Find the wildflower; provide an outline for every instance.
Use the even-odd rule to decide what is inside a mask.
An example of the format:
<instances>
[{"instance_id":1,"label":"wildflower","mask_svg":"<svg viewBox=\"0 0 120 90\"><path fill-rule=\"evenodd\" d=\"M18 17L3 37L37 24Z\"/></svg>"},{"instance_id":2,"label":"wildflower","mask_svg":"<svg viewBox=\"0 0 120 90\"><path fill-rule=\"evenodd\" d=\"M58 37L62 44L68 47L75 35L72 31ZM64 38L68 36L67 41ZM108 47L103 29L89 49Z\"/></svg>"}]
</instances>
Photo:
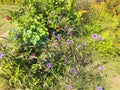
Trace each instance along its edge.
<instances>
[{"instance_id":1,"label":"wildflower","mask_svg":"<svg viewBox=\"0 0 120 90\"><path fill-rule=\"evenodd\" d=\"M17 31L16 27L15 29L13 29L14 32L18 32Z\"/></svg>"},{"instance_id":2,"label":"wildflower","mask_svg":"<svg viewBox=\"0 0 120 90\"><path fill-rule=\"evenodd\" d=\"M2 59L3 55L0 51L0 59Z\"/></svg>"},{"instance_id":3,"label":"wildflower","mask_svg":"<svg viewBox=\"0 0 120 90\"><path fill-rule=\"evenodd\" d=\"M53 31L52 34L53 35L57 32Z\"/></svg>"},{"instance_id":4,"label":"wildflower","mask_svg":"<svg viewBox=\"0 0 120 90\"><path fill-rule=\"evenodd\" d=\"M18 38L18 34L16 34L15 36L16 40Z\"/></svg>"},{"instance_id":5,"label":"wildflower","mask_svg":"<svg viewBox=\"0 0 120 90\"><path fill-rule=\"evenodd\" d=\"M49 24L51 20L49 19L51 18L48 18L48 22Z\"/></svg>"},{"instance_id":6,"label":"wildflower","mask_svg":"<svg viewBox=\"0 0 120 90\"><path fill-rule=\"evenodd\" d=\"M104 66L100 66L99 68L101 71L104 70Z\"/></svg>"},{"instance_id":7,"label":"wildflower","mask_svg":"<svg viewBox=\"0 0 120 90\"><path fill-rule=\"evenodd\" d=\"M60 34L58 34L57 37L58 41L61 37Z\"/></svg>"},{"instance_id":8,"label":"wildflower","mask_svg":"<svg viewBox=\"0 0 120 90\"><path fill-rule=\"evenodd\" d=\"M85 47L87 44L86 42L83 43Z\"/></svg>"},{"instance_id":9,"label":"wildflower","mask_svg":"<svg viewBox=\"0 0 120 90\"><path fill-rule=\"evenodd\" d=\"M64 55L64 63L68 62L67 61L67 56Z\"/></svg>"},{"instance_id":10,"label":"wildflower","mask_svg":"<svg viewBox=\"0 0 120 90\"><path fill-rule=\"evenodd\" d=\"M102 86L98 86L97 90L103 90Z\"/></svg>"},{"instance_id":11,"label":"wildflower","mask_svg":"<svg viewBox=\"0 0 120 90\"><path fill-rule=\"evenodd\" d=\"M69 32L68 35L72 36L73 34L73 32Z\"/></svg>"},{"instance_id":12,"label":"wildflower","mask_svg":"<svg viewBox=\"0 0 120 90\"><path fill-rule=\"evenodd\" d=\"M71 42L68 38L66 43L69 45Z\"/></svg>"},{"instance_id":13,"label":"wildflower","mask_svg":"<svg viewBox=\"0 0 120 90\"><path fill-rule=\"evenodd\" d=\"M46 64L47 68L51 68L51 63L48 63Z\"/></svg>"},{"instance_id":14,"label":"wildflower","mask_svg":"<svg viewBox=\"0 0 120 90\"><path fill-rule=\"evenodd\" d=\"M71 73L73 73L75 75L77 72L75 68L71 68Z\"/></svg>"},{"instance_id":15,"label":"wildflower","mask_svg":"<svg viewBox=\"0 0 120 90\"><path fill-rule=\"evenodd\" d=\"M56 30L60 30L60 26L58 26L57 25Z\"/></svg>"},{"instance_id":16,"label":"wildflower","mask_svg":"<svg viewBox=\"0 0 120 90\"><path fill-rule=\"evenodd\" d=\"M58 42L57 44L56 42L56 46L59 46Z\"/></svg>"},{"instance_id":17,"label":"wildflower","mask_svg":"<svg viewBox=\"0 0 120 90\"><path fill-rule=\"evenodd\" d=\"M7 16L6 18L7 20L11 20L13 19L9 16Z\"/></svg>"},{"instance_id":18,"label":"wildflower","mask_svg":"<svg viewBox=\"0 0 120 90\"><path fill-rule=\"evenodd\" d=\"M93 39L97 39L97 34L93 34L92 37Z\"/></svg>"},{"instance_id":19,"label":"wildflower","mask_svg":"<svg viewBox=\"0 0 120 90\"><path fill-rule=\"evenodd\" d=\"M67 90L72 90L72 86L70 85L68 85L67 88Z\"/></svg>"},{"instance_id":20,"label":"wildflower","mask_svg":"<svg viewBox=\"0 0 120 90\"><path fill-rule=\"evenodd\" d=\"M67 59L65 59L64 62L65 64L67 61Z\"/></svg>"},{"instance_id":21,"label":"wildflower","mask_svg":"<svg viewBox=\"0 0 120 90\"><path fill-rule=\"evenodd\" d=\"M101 35L99 38L99 41L102 41L103 39L103 37Z\"/></svg>"},{"instance_id":22,"label":"wildflower","mask_svg":"<svg viewBox=\"0 0 120 90\"><path fill-rule=\"evenodd\" d=\"M54 16L55 14L53 11L51 15Z\"/></svg>"}]
</instances>

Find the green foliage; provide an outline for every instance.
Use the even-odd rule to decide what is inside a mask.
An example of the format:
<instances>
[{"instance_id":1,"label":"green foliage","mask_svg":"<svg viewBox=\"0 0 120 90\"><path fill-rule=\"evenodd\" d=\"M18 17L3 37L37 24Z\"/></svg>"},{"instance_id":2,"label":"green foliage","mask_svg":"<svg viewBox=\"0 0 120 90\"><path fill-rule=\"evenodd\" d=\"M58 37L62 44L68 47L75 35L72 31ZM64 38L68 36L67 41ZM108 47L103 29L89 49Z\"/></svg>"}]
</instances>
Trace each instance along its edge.
<instances>
[{"instance_id":1,"label":"green foliage","mask_svg":"<svg viewBox=\"0 0 120 90\"><path fill-rule=\"evenodd\" d=\"M95 62L94 58L92 58L93 55L97 55L97 53L95 53L95 48L94 48L96 45L94 41L92 42L94 43L89 43L85 44L85 40L84 39L79 37L80 38L75 38L75 37L73 38L67 37L65 41L65 36L63 40L62 38L59 42L53 42L59 44L59 47L58 45L56 46L52 46L51 44L50 50L51 48L50 54L52 50L55 53L51 55L55 56L54 55L54 54L59 53L62 55L60 56L61 55L57 55L61 57L57 57L56 61L58 61L58 58L62 57L63 55L63 57L65 61L64 61L66 68L65 72L64 73L64 78L60 79L60 82L63 82L59 85L57 85L57 87L60 86L61 88L60 90L64 89L64 87L62 86L68 85L72 85L73 87L73 89L86 90L90 90L97 89L98 84L99 85L103 85L104 87L104 83L102 83L102 80L104 80L102 77L103 74L102 73L99 69L100 65L99 64L95 64ZM75 74L71 73L71 68L75 68L77 74L73 75ZM71 42L69 46L67 43L68 42L66 42L68 38L72 41ZM94 81L93 79L94 77ZM56 49L53 49L54 48Z\"/></svg>"},{"instance_id":2,"label":"green foliage","mask_svg":"<svg viewBox=\"0 0 120 90\"><path fill-rule=\"evenodd\" d=\"M68 2L64 0L25 0L21 5L18 11L11 12L12 22L16 22L18 25L18 27L14 29L11 29L10 36L9 40L10 40L11 45L5 45L1 44L0 50L3 54L1 62L3 64L2 69L3 73L0 76L5 78L8 86L12 89L19 89L42 90L55 90L59 88L59 90L65 90L70 84L74 90L96 90L98 86L102 86L104 90L106 87L104 81L103 83L105 75L103 72L104 67L101 63L100 59L104 56L108 57L116 55L116 52L119 56L119 48L117 52L116 49L115 44L118 46L119 42L115 43L116 37L120 38L119 37L119 33L112 33L119 28L119 22L118 17L114 16L113 18L113 14L109 13L104 3L102 3L99 5L95 5L87 7L85 13L81 13L81 11L77 12L76 10L75 0L69 0L72 2ZM94 34L97 34L97 37L93 37ZM100 41L100 36L102 38ZM74 7L72 8L72 4ZM102 70L101 68L102 65Z\"/></svg>"},{"instance_id":3,"label":"green foliage","mask_svg":"<svg viewBox=\"0 0 120 90\"><path fill-rule=\"evenodd\" d=\"M89 8L89 12L88 10L85 14L83 14L84 19L85 18L83 23L87 23L84 25L83 24L83 28L85 32L84 33L84 34L86 37L91 35L95 33L96 33L102 36L103 38L103 42L98 44L97 44L96 48L96 52L101 52L101 55L104 56L109 56L109 57L117 55L118 50L117 52L116 50L115 43L119 41L117 40L116 42L116 30L118 29L119 25L119 17L112 14L113 13L108 12L108 10L106 6L106 3L101 3L99 4L95 4Z\"/></svg>"},{"instance_id":4,"label":"green foliage","mask_svg":"<svg viewBox=\"0 0 120 90\"><path fill-rule=\"evenodd\" d=\"M102 82L104 79L104 74L103 74L101 69L99 69L101 65L100 63L96 64L96 62L92 56L97 54L98 53L95 54L95 48L94 48L98 42L93 41L93 43L87 43L87 41L85 45L85 40L81 38L73 38L69 36L65 37L61 37L60 41L54 38L55 35L53 35L49 45L44 46L44 47L41 51L42 53L38 55L33 55L31 51L23 53L9 52L14 50L14 47L12 46L1 45L0 49L4 55L2 60L5 61L2 63L3 65L2 69L3 71L4 72L0 75L3 77L7 80L7 84L10 88L14 89L18 88L25 89L30 89L34 90L45 89L43 90L50 89L50 90L59 88L60 86L60 90L65 89L69 85L73 85L71 86L75 89L83 90L83 89L87 90L89 89L90 90L97 89L98 86L101 85L105 88L104 85L106 85ZM50 68L46 65L49 63L51 64ZM68 38L70 41L70 43L67 42ZM71 70L74 69L73 71Z\"/></svg>"},{"instance_id":5,"label":"green foliage","mask_svg":"<svg viewBox=\"0 0 120 90\"><path fill-rule=\"evenodd\" d=\"M67 30L71 28L77 28L72 32L77 33L78 33L78 30L80 30L80 20L81 20L80 16L78 16L74 9L72 10L68 8L67 1L62 0L58 1L57 2L53 0L49 1L45 0L47 1L37 0L39 1L28 1L30 0L26 1L21 5L19 10L14 12L11 12L12 17L13 21L17 21L18 25L17 32L17 38L15 42L18 41L18 46L23 47L22 50L27 50L31 49L28 46L38 48L36 47L42 48L42 45L47 43L48 36L50 38L51 38L52 32L55 31L57 32L55 33L62 33L60 34L65 35L67 34ZM15 32L11 31L11 39L14 39L15 37L13 33ZM75 23L77 24L74 24Z\"/></svg>"},{"instance_id":6,"label":"green foliage","mask_svg":"<svg viewBox=\"0 0 120 90\"><path fill-rule=\"evenodd\" d=\"M106 0L106 3L105 3L107 7L107 8L111 13L115 15L119 15L120 13L120 0Z\"/></svg>"}]
</instances>

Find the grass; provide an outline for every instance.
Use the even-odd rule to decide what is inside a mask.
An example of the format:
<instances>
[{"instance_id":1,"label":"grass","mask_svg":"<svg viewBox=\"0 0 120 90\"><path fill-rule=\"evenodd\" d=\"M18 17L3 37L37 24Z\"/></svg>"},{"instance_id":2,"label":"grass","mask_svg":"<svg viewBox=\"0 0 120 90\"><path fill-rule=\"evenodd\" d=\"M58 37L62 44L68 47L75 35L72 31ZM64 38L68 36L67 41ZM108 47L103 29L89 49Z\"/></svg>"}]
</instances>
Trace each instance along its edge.
<instances>
[{"instance_id":1,"label":"grass","mask_svg":"<svg viewBox=\"0 0 120 90\"><path fill-rule=\"evenodd\" d=\"M107 90L120 90L120 61L112 60L111 60L106 64L105 65L105 71L104 71L107 75L106 81L108 85L109 89ZM120 58L120 57L116 57L119 58Z\"/></svg>"}]
</instances>

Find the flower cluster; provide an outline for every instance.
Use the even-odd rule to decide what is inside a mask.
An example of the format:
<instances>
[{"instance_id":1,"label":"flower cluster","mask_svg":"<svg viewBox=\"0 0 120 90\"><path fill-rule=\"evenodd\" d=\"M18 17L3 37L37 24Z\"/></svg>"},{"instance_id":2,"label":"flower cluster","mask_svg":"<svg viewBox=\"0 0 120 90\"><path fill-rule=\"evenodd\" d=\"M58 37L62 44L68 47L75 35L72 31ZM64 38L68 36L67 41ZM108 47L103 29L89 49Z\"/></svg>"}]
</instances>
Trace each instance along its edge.
<instances>
[{"instance_id":1,"label":"flower cluster","mask_svg":"<svg viewBox=\"0 0 120 90\"><path fill-rule=\"evenodd\" d=\"M93 40L99 39L97 40L102 41L103 39L102 35L101 37L100 35L99 38L97 34L93 34L92 37Z\"/></svg>"}]
</instances>

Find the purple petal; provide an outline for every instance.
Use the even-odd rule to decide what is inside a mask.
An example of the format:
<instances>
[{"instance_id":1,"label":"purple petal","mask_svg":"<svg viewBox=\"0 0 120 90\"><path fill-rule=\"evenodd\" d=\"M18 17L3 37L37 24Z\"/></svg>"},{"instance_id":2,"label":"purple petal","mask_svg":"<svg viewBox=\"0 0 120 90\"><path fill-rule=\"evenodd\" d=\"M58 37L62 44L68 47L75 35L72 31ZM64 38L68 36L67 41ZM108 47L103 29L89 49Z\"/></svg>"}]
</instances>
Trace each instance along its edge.
<instances>
[{"instance_id":1,"label":"purple petal","mask_svg":"<svg viewBox=\"0 0 120 90\"><path fill-rule=\"evenodd\" d=\"M68 45L72 42L68 39L66 43L67 43Z\"/></svg>"},{"instance_id":2,"label":"purple petal","mask_svg":"<svg viewBox=\"0 0 120 90\"><path fill-rule=\"evenodd\" d=\"M92 37L93 39L97 39L97 34L93 34Z\"/></svg>"},{"instance_id":3,"label":"purple petal","mask_svg":"<svg viewBox=\"0 0 120 90\"><path fill-rule=\"evenodd\" d=\"M3 55L0 51L0 59L2 59Z\"/></svg>"},{"instance_id":4,"label":"purple petal","mask_svg":"<svg viewBox=\"0 0 120 90\"><path fill-rule=\"evenodd\" d=\"M46 67L47 65L47 68L51 68L51 63L47 63Z\"/></svg>"},{"instance_id":5,"label":"purple petal","mask_svg":"<svg viewBox=\"0 0 120 90\"><path fill-rule=\"evenodd\" d=\"M49 24L51 20L49 19L51 18L48 18L48 22Z\"/></svg>"},{"instance_id":6,"label":"purple petal","mask_svg":"<svg viewBox=\"0 0 120 90\"><path fill-rule=\"evenodd\" d=\"M101 71L104 70L104 66L100 66L99 68Z\"/></svg>"},{"instance_id":7,"label":"purple petal","mask_svg":"<svg viewBox=\"0 0 120 90\"><path fill-rule=\"evenodd\" d=\"M67 90L72 90L72 86L70 85L68 85L67 88Z\"/></svg>"},{"instance_id":8,"label":"purple petal","mask_svg":"<svg viewBox=\"0 0 120 90\"><path fill-rule=\"evenodd\" d=\"M17 29L13 29L14 32L17 32Z\"/></svg>"},{"instance_id":9,"label":"purple petal","mask_svg":"<svg viewBox=\"0 0 120 90\"><path fill-rule=\"evenodd\" d=\"M103 37L101 35L99 38L99 41L102 41L103 39Z\"/></svg>"},{"instance_id":10,"label":"purple petal","mask_svg":"<svg viewBox=\"0 0 120 90\"><path fill-rule=\"evenodd\" d=\"M53 35L57 32L53 31L52 34Z\"/></svg>"},{"instance_id":11,"label":"purple petal","mask_svg":"<svg viewBox=\"0 0 120 90\"><path fill-rule=\"evenodd\" d=\"M58 34L57 37L58 41L61 37L60 34Z\"/></svg>"},{"instance_id":12,"label":"purple petal","mask_svg":"<svg viewBox=\"0 0 120 90\"><path fill-rule=\"evenodd\" d=\"M71 68L71 73L73 73L75 75L77 72L75 68Z\"/></svg>"},{"instance_id":13,"label":"purple petal","mask_svg":"<svg viewBox=\"0 0 120 90\"><path fill-rule=\"evenodd\" d=\"M97 90L103 90L102 86L98 86Z\"/></svg>"},{"instance_id":14,"label":"purple petal","mask_svg":"<svg viewBox=\"0 0 120 90\"><path fill-rule=\"evenodd\" d=\"M85 47L87 44L86 42L83 43Z\"/></svg>"}]
</instances>

